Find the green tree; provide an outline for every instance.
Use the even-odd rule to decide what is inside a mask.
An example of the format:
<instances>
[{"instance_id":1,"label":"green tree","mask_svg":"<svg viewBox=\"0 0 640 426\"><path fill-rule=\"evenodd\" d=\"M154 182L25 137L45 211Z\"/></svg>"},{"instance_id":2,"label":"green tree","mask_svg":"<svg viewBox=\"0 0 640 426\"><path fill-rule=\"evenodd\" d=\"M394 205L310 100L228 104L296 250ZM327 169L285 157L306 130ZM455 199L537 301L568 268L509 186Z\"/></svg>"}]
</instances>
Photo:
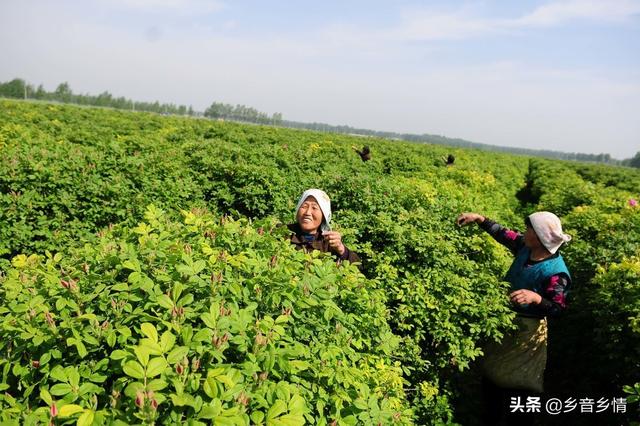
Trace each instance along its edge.
<instances>
[{"instance_id":1,"label":"green tree","mask_svg":"<svg viewBox=\"0 0 640 426\"><path fill-rule=\"evenodd\" d=\"M68 83L64 81L64 83L59 84L54 93L54 99L63 102L70 102L73 95L73 93Z\"/></svg>"},{"instance_id":2,"label":"green tree","mask_svg":"<svg viewBox=\"0 0 640 426\"><path fill-rule=\"evenodd\" d=\"M640 168L640 151L636 153L636 154L634 157L628 160L627 165L632 166L630 167Z\"/></svg>"},{"instance_id":3,"label":"green tree","mask_svg":"<svg viewBox=\"0 0 640 426\"><path fill-rule=\"evenodd\" d=\"M13 98L23 98L25 95L25 88L26 84L24 80L20 79L15 79L6 83L0 84L0 96L8 97Z\"/></svg>"}]
</instances>

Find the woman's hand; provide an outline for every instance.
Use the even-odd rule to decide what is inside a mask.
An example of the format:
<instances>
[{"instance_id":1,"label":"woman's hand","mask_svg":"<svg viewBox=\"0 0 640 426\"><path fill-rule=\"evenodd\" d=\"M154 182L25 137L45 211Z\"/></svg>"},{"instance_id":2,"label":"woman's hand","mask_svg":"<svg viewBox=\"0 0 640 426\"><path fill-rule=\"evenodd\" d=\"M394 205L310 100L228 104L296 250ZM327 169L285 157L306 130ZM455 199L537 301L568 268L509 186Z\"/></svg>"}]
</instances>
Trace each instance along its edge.
<instances>
[{"instance_id":1,"label":"woman's hand","mask_svg":"<svg viewBox=\"0 0 640 426\"><path fill-rule=\"evenodd\" d=\"M542 299L541 295L538 294L530 290L525 289L521 289L515 291L510 294L510 298L511 302L518 305L533 304L537 304L541 303Z\"/></svg>"},{"instance_id":2,"label":"woman's hand","mask_svg":"<svg viewBox=\"0 0 640 426\"><path fill-rule=\"evenodd\" d=\"M346 249L344 245L341 240L341 233L334 231L324 231L322 234L324 238L328 241L330 249L336 253L341 256L343 255Z\"/></svg>"},{"instance_id":3,"label":"woman's hand","mask_svg":"<svg viewBox=\"0 0 640 426\"><path fill-rule=\"evenodd\" d=\"M457 217L456 222L459 226L467 225L471 223L480 223L484 222L485 218L485 217L476 213L468 212L466 212L461 214Z\"/></svg>"}]
</instances>

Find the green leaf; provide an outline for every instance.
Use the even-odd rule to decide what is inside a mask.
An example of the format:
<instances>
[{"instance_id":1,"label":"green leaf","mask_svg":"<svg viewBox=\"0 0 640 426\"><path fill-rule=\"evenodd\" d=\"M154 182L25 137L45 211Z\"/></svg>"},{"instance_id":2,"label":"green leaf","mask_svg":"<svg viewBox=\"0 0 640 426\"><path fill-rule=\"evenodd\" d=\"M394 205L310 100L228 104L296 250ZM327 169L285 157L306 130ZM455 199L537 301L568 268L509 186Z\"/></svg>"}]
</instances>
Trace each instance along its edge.
<instances>
[{"instance_id":1,"label":"green leaf","mask_svg":"<svg viewBox=\"0 0 640 426\"><path fill-rule=\"evenodd\" d=\"M114 360L118 360L127 358L129 356L129 352L127 352L123 350L116 350L111 353L110 358Z\"/></svg>"},{"instance_id":2,"label":"green leaf","mask_svg":"<svg viewBox=\"0 0 640 426\"><path fill-rule=\"evenodd\" d=\"M299 426L304 424L305 422L304 416L298 415L286 414L270 421L267 421L267 425L280 426Z\"/></svg>"},{"instance_id":3,"label":"green leaf","mask_svg":"<svg viewBox=\"0 0 640 426\"><path fill-rule=\"evenodd\" d=\"M163 294L159 296L158 295L157 302L160 306L165 308L167 309L171 309L175 306L171 298L165 294Z\"/></svg>"},{"instance_id":4,"label":"green leaf","mask_svg":"<svg viewBox=\"0 0 640 426\"><path fill-rule=\"evenodd\" d=\"M270 407L267 413L267 418L268 420L276 418L287 410L287 406L285 402L279 399L277 399L274 404Z\"/></svg>"},{"instance_id":5,"label":"green leaf","mask_svg":"<svg viewBox=\"0 0 640 426\"><path fill-rule=\"evenodd\" d=\"M310 367L310 363L306 361L298 360L292 360L288 362L292 369L292 372L295 374L301 371L303 371L309 368Z\"/></svg>"},{"instance_id":6,"label":"green leaf","mask_svg":"<svg viewBox=\"0 0 640 426\"><path fill-rule=\"evenodd\" d=\"M118 332L123 336L127 338L130 337L131 337L132 334L130 329L129 328L125 326L122 326L117 328Z\"/></svg>"},{"instance_id":7,"label":"green leaf","mask_svg":"<svg viewBox=\"0 0 640 426\"><path fill-rule=\"evenodd\" d=\"M282 400L287 401L291 398L289 386L284 382L279 382L276 387L276 395Z\"/></svg>"},{"instance_id":8,"label":"green leaf","mask_svg":"<svg viewBox=\"0 0 640 426\"><path fill-rule=\"evenodd\" d=\"M143 383L139 382L132 382L127 385L127 386L124 391L125 395L129 397L130 398L135 399L136 395L139 391L143 391L145 387Z\"/></svg>"},{"instance_id":9,"label":"green leaf","mask_svg":"<svg viewBox=\"0 0 640 426\"><path fill-rule=\"evenodd\" d=\"M142 346L138 346L134 348L134 353L135 353L138 360L143 367L147 365L149 361L150 351L146 348Z\"/></svg>"},{"instance_id":10,"label":"green leaf","mask_svg":"<svg viewBox=\"0 0 640 426\"><path fill-rule=\"evenodd\" d=\"M354 426L358 424L358 421L356 417L352 415L350 416L348 416L342 419L342 421L345 425Z\"/></svg>"},{"instance_id":11,"label":"green leaf","mask_svg":"<svg viewBox=\"0 0 640 426\"><path fill-rule=\"evenodd\" d=\"M233 388L235 385L235 383L233 379L227 375L218 375L220 376L216 376L215 379L224 384L227 385L228 388Z\"/></svg>"},{"instance_id":12,"label":"green leaf","mask_svg":"<svg viewBox=\"0 0 640 426\"><path fill-rule=\"evenodd\" d=\"M163 333L163 334L160 341L160 345L164 354L170 351L173 347L175 343L176 339L176 337L169 331L167 331Z\"/></svg>"},{"instance_id":13,"label":"green leaf","mask_svg":"<svg viewBox=\"0 0 640 426\"><path fill-rule=\"evenodd\" d=\"M40 391L40 398L49 406L53 405L53 401L52 397L47 389L41 388Z\"/></svg>"},{"instance_id":14,"label":"green leaf","mask_svg":"<svg viewBox=\"0 0 640 426\"><path fill-rule=\"evenodd\" d=\"M204 381L203 385L203 389L206 395L213 399L218 397L218 387L217 383L214 378L208 378Z\"/></svg>"},{"instance_id":15,"label":"green leaf","mask_svg":"<svg viewBox=\"0 0 640 426\"><path fill-rule=\"evenodd\" d=\"M109 347L114 347L116 342L116 336L115 332L111 331L107 334L106 339L106 341Z\"/></svg>"},{"instance_id":16,"label":"green leaf","mask_svg":"<svg viewBox=\"0 0 640 426\"><path fill-rule=\"evenodd\" d=\"M77 350L78 348L78 355L80 355L80 358L85 358L83 357L87 356L87 349L84 345L81 340L76 339L76 344L75 342L76 348Z\"/></svg>"},{"instance_id":17,"label":"green leaf","mask_svg":"<svg viewBox=\"0 0 640 426\"><path fill-rule=\"evenodd\" d=\"M174 405L177 406L189 406L193 407L195 404L194 397L189 394L175 395L177 394L171 394L171 398Z\"/></svg>"},{"instance_id":18,"label":"green leaf","mask_svg":"<svg viewBox=\"0 0 640 426\"><path fill-rule=\"evenodd\" d=\"M124 365L123 370L128 376L139 379L143 379L145 376L143 367L136 361L129 361Z\"/></svg>"},{"instance_id":19,"label":"green leaf","mask_svg":"<svg viewBox=\"0 0 640 426\"><path fill-rule=\"evenodd\" d=\"M84 344L81 340L74 338L68 338L67 340L67 344L68 346L73 345L75 346L81 358L83 358L87 355L87 351L86 348Z\"/></svg>"},{"instance_id":20,"label":"green leaf","mask_svg":"<svg viewBox=\"0 0 640 426\"><path fill-rule=\"evenodd\" d=\"M127 283L118 283L120 284L113 285L111 288L112 291L117 291L124 292L129 291L129 287Z\"/></svg>"},{"instance_id":21,"label":"green leaf","mask_svg":"<svg viewBox=\"0 0 640 426\"><path fill-rule=\"evenodd\" d=\"M58 416L61 417L68 417L83 411L83 407L74 404L70 404L68 405L62 406L59 410Z\"/></svg>"},{"instance_id":22,"label":"green leaf","mask_svg":"<svg viewBox=\"0 0 640 426\"><path fill-rule=\"evenodd\" d=\"M89 426L93 424L94 418L94 412L91 410L85 410L81 416L79 418L76 426Z\"/></svg>"},{"instance_id":23,"label":"green leaf","mask_svg":"<svg viewBox=\"0 0 640 426\"><path fill-rule=\"evenodd\" d=\"M264 422L265 416L264 412L260 411L255 411L251 413L251 416L250 416L253 423L254 424L260 424Z\"/></svg>"},{"instance_id":24,"label":"green leaf","mask_svg":"<svg viewBox=\"0 0 640 426\"><path fill-rule=\"evenodd\" d=\"M52 395L61 396L66 395L72 391L72 387L69 384L65 383L60 383L55 385L50 388L50 392Z\"/></svg>"},{"instance_id":25,"label":"green leaf","mask_svg":"<svg viewBox=\"0 0 640 426\"><path fill-rule=\"evenodd\" d=\"M147 338L142 338L140 342L139 346L143 347L148 351L150 355L162 355L163 351L159 343Z\"/></svg>"},{"instance_id":26,"label":"green leaf","mask_svg":"<svg viewBox=\"0 0 640 426\"><path fill-rule=\"evenodd\" d=\"M148 382L147 387L148 390L158 391L163 389L167 387L168 385L169 384L165 381L161 379L155 379Z\"/></svg>"},{"instance_id":27,"label":"green leaf","mask_svg":"<svg viewBox=\"0 0 640 426\"><path fill-rule=\"evenodd\" d=\"M55 304L57 312L63 310L66 305L66 301L63 297L57 299Z\"/></svg>"},{"instance_id":28,"label":"green leaf","mask_svg":"<svg viewBox=\"0 0 640 426\"><path fill-rule=\"evenodd\" d=\"M325 321L329 321L333 318L334 312L333 308L329 307L325 310L323 317L324 316Z\"/></svg>"},{"instance_id":29,"label":"green leaf","mask_svg":"<svg viewBox=\"0 0 640 426\"><path fill-rule=\"evenodd\" d=\"M150 323L143 323L141 326L141 330L144 334L146 336L154 342L157 343L158 341L158 336L156 328Z\"/></svg>"},{"instance_id":30,"label":"green leaf","mask_svg":"<svg viewBox=\"0 0 640 426\"><path fill-rule=\"evenodd\" d=\"M353 401L354 406L359 409L364 411L368 410L368 406L366 402L366 401L361 398L357 398L357 399Z\"/></svg>"},{"instance_id":31,"label":"green leaf","mask_svg":"<svg viewBox=\"0 0 640 426\"><path fill-rule=\"evenodd\" d=\"M79 384L80 380L80 376L76 367L67 367L65 370L67 374L67 376L69 380L69 384L73 387L77 387Z\"/></svg>"},{"instance_id":32,"label":"green leaf","mask_svg":"<svg viewBox=\"0 0 640 426\"><path fill-rule=\"evenodd\" d=\"M147 367L147 372L146 376L149 378L159 375L169 366L163 357L156 357L151 359Z\"/></svg>"},{"instance_id":33,"label":"green leaf","mask_svg":"<svg viewBox=\"0 0 640 426\"><path fill-rule=\"evenodd\" d=\"M173 286L172 292L172 296L174 300L178 300L184 288L184 286L179 282L175 282Z\"/></svg>"},{"instance_id":34,"label":"green leaf","mask_svg":"<svg viewBox=\"0 0 640 426\"><path fill-rule=\"evenodd\" d=\"M63 367L59 365L57 365L51 369L50 376L52 377L58 381L66 382L68 379Z\"/></svg>"},{"instance_id":35,"label":"green leaf","mask_svg":"<svg viewBox=\"0 0 640 426\"><path fill-rule=\"evenodd\" d=\"M280 315L276 318L275 323L275 324L279 324L288 322L289 318L289 316L287 315Z\"/></svg>"},{"instance_id":36,"label":"green leaf","mask_svg":"<svg viewBox=\"0 0 640 426\"><path fill-rule=\"evenodd\" d=\"M81 396L86 395L84 394L90 393L99 394L103 392L103 388L92 383L83 383L80 387L78 391L78 395Z\"/></svg>"},{"instance_id":37,"label":"green leaf","mask_svg":"<svg viewBox=\"0 0 640 426\"><path fill-rule=\"evenodd\" d=\"M198 415L198 418L205 419L211 419L217 416L221 413L221 404L219 400L215 400L209 405L204 405Z\"/></svg>"},{"instance_id":38,"label":"green leaf","mask_svg":"<svg viewBox=\"0 0 640 426\"><path fill-rule=\"evenodd\" d=\"M179 306L186 306L193 302L194 298L195 297L191 294L187 294L179 300L178 303Z\"/></svg>"},{"instance_id":39,"label":"green leaf","mask_svg":"<svg viewBox=\"0 0 640 426\"><path fill-rule=\"evenodd\" d=\"M306 410L306 403L304 399L299 395L294 395L291 399L288 406L289 412L290 414L302 416Z\"/></svg>"},{"instance_id":40,"label":"green leaf","mask_svg":"<svg viewBox=\"0 0 640 426\"><path fill-rule=\"evenodd\" d=\"M203 328L198 331L192 338L193 341L198 342L210 341L212 336L212 331L208 328Z\"/></svg>"},{"instance_id":41,"label":"green leaf","mask_svg":"<svg viewBox=\"0 0 640 426\"><path fill-rule=\"evenodd\" d=\"M84 314L77 317L78 320L84 319L92 321L97 321L97 318L95 314L90 314Z\"/></svg>"},{"instance_id":42,"label":"green leaf","mask_svg":"<svg viewBox=\"0 0 640 426\"><path fill-rule=\"evenodd\" d=\"M130 270L136 271L140 271L140 266L138 261L134 259L130 260L127 260L122 263L122 266Z\"/></svg>"},{"instance_id":43,"label":"green leaf","mask_svg":"<svg viewBox=\"0 0 640 426\"><path fill-rule=\"evenodd\" d=\"M206 326L212 329L215 329L217 324L216 325L216 320L214 316L212 314L208 313L203 313L200 318Z\"/></svg>"},{"instance_id":44,"label":"green leaf","mask_svg":"<svg viewBox=\"0 0 640 426\"><path fill-rule=\"evenodd\" d=\"M139 287L144 291L150 294L152 293L154 284L153 282L150 278L143 274L139 284Z\"/></svg>"},{"instance_id":45,"label":"green leaf","mask_svg":"<svg viewBox=\"0 0 640 426\"><path fill-rule=\"evenodd\" d=\"M43 354L40 359L40 365L42 366L46 365L51 358L51 354L52 353L48 352L44 354Z\"/></svg>"},{"instance_id":46,"label":"green leaf","mask_svg":"<svg viewBox=\"0 0 640 426\"><path fill-rule=\"evenodd\" d=\"M189 350L189 348L184 346L180 346L175 348L167 355L167 360L170 364L174 364L182 360L188 354Z\"/></svg>"}]
</instances>

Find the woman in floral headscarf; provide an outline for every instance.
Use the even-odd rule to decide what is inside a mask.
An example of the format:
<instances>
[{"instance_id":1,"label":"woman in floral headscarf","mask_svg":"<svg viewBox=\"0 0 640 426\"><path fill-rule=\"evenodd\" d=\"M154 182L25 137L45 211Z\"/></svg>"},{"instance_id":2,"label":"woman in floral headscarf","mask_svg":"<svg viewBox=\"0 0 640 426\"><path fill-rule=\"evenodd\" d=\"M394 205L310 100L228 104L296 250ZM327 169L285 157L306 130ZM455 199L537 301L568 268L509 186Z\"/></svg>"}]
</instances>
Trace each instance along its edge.
<instances>
[{"instance_id":1,"label":"woman in floral headscarf","mask_svg":"<svg viewBox=\"0 0 640 426\"><path fill-rule=\"evenodd\" d=\"M289 225L288 228L292 231L291 242L298 248L306 251L317 250L324 252L330 252L340 260L347 260L352 263L360 262L359 256L347 248L341 240L341 234L331 230L330 224L331 218L331 207L330 200L326 193L318 189L308 189L301 196L296 207L296 223Z\"/></svg>"},{"instance_id":2,"label":"woman in floral headscarf","mask_svg":"<svg viewBox=\"0 0 640 426\"><path fill-rule=\"evenodd\" d=\"M536 212L525 218L526 230L524 234L508 229L477 213L463 213L457 217L457 225L476 223L516 256L504 279L510 283L509 297L516 314L515 324L519 327L516 332L508 335L498 344L492 344L484 349L483 380L486 413L485 420L486 424L499 424L510 402L510 397L526 395L543 392L543 378L547 356L547 317L557 317L566 307L566 296L572 278L558 249L562 244L571 240L570 236L563 233L559 218L551 212ZM518 424L533 420L533 414L517 419Z\"/></svg>"}]
</instances>

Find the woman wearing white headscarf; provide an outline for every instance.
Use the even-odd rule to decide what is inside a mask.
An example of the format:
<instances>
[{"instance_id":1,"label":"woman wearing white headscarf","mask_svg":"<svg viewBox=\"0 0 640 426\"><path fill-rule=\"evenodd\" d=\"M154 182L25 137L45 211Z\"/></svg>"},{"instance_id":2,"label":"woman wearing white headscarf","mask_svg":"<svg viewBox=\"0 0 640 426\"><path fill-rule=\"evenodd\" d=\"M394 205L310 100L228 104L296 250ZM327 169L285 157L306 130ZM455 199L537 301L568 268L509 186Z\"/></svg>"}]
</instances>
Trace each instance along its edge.
<instances>
[{"instance_id":1,"label":"woman wearing white headscarf","mask_svg":"<svg viewBox=\"0 0 640 426\"><path fill-rule=\"evenodd\" d=\"M358 255L347 248L341 240L341 234L331 230L330 224L331 218L331 208L330 199L324 191L317 189L308 189L301 196L296 207L296 223L292 224L287 227L292 231L291 242L298 248L306 251L317 250L324 252L330 252L336 256L339 260L347 260L352 263L360 262Z\"/></svg>"},{"instance_id":2,"label":"woman wearing white headscarf","mask_svg":"<svg viewBox=\"0 0 640 426\"><path fill-rule=\"evenodd\" d=\"M499 424L513 396L524 396L543 391L543 378L547 356L547 317L557 317L566 307L566 298L571 279L568 269L558 250L562 244L571 240L570 236L563 233L559 218L551 212L536 212L525 218L526 230L524 234L506 228L476 213L463 213L457 217L458 226L476 223L516 256L504 279L510 283L509 295L513 308L517 314L515 322L518 327L516 332L508 335L498 344L492 344L484 349L483 380L487 424ZM533 420L533 415L517 418L517 424Z\"/></svg>"}]
</instances>

